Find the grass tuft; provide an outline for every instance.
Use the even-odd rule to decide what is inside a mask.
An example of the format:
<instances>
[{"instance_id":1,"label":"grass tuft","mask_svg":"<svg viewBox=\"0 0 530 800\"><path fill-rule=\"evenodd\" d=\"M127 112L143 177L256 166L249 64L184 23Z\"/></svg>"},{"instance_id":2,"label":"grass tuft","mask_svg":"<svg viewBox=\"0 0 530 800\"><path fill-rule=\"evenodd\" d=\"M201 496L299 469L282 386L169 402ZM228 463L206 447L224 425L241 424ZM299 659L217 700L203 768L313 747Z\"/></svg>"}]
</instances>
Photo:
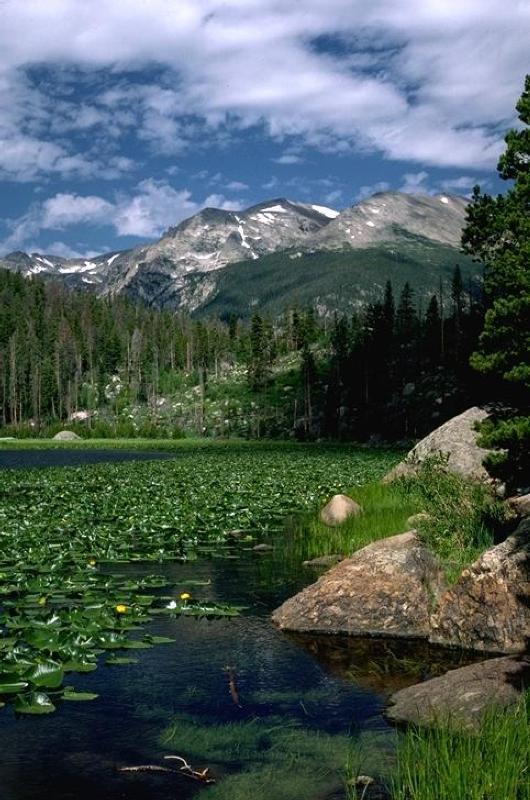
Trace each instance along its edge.
<instances>
[{"instance_id":1,"label":"grass tuft","mask_svg":"<svg viewBox=\"0 0 530 800\"><path fill-rule=\"evenodd\" d=\"M479 733L457 730L446 726L429 729L409 729L398 746L396 775L393 781L392 800L530 800L530 693L516 707L508 711L491 710L485 717Z\"/></svg>"}]
</instances>

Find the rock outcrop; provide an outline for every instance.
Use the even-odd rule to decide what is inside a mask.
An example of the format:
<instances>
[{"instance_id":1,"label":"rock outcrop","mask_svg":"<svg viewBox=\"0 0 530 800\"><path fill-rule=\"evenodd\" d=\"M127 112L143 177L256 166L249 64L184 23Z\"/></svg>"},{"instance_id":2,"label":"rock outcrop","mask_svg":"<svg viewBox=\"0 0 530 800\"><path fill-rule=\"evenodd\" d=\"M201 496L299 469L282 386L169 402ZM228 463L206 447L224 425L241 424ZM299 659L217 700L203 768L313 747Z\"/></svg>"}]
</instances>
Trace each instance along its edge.
<instances>
[{"instance_id":1,"label":"rock outcrop","mask_svg":"<svg viewBox=\"0 0 530 800\"><path fill-rule=\"evenodd\" d=\"M404 460L383 478L384 483L391 482L397 478L413 474L427 458L441 455L446 457L448 470L464 478L476 481L490 482L491 478L483 465L483 460L490 451L480 447L477 443L478 434L475 428L476 423L483 421L488 417L488 412L484 409L477 407L473 407L453 418L432 432L415 446L407 455Z\"/></svg>"},{"instance_id":2,"label":"rock outcrop","mask_svg":"<svg viewBox=\"0 0 530 800\"><path fill-rule=\"evenodd\" d=\"M445 675L398 691L390 699L390 705L386 712L387 717L394 722L420 724L452 724L459 727L474 728L478 726L486 710L493 704L498 708L506 708L516 703L521 697L522 693L530 684L530 661L524 657L501 657L449 671Z\"/></svg>"},{"instance_id":3,"label":"rock outcrop","mask_svg":"<svg viewBox=\"0 0 530 800\"><path fill-rule=\"evenodd\" d=\"M79 440L82 438L76 434L72 431L65 430L59 432L55 435L53 437L54 440L63 441L70 441Z\"/></svg>"},{"instance_id":4,"label":"rock outcrop","mask_svg":"<svg viewBox=\"0 0 530 800\"><path fill-rule=\"evenodd\" d=\"M521 522L515 532L503 542L487 551L473 564L463 571L457 583L441 597L438 607L432 617L430 641L488 652L516 653L525 651L530 641L530 517Z\"/></svg>"},{"instance_id":5,"label":"rock outcrop","mask_svg":"<svg viewBox=\"0 0 530 800\"><path fill-rule=\"evenodd\" d=\"M428 637L430 610L434 600L444 592L445 586L440 566L434 556L422 545L412 531L372 543L326 572L319 580L288 600L273 613L273 621L282 629L294 631L401 637Z\"/></svg>"},{"instance_id":6,"label":"rock outcrop","mask_svg":"<svg viewBox=\"0 0 530 800\"><path fill-rule=\"evenodd\" d=\"M517 519L521 519L530 515L530 493L522 495L512 496L506 500L506 505L510 516Z\"/></svg>"},{"instance_id":7,"label":"rock outcrop","mask_svg":"<svg viewBox=\"0 0 530 800\"><path fill-rule=\"evenodd\" d=\"M340 525L352 516L360 514L362 510L359 504L346 495L342 494L338 494L333 496L323 508L320 513L320 520L325 524L332 527Z\"/></svg>"}]
</instances>

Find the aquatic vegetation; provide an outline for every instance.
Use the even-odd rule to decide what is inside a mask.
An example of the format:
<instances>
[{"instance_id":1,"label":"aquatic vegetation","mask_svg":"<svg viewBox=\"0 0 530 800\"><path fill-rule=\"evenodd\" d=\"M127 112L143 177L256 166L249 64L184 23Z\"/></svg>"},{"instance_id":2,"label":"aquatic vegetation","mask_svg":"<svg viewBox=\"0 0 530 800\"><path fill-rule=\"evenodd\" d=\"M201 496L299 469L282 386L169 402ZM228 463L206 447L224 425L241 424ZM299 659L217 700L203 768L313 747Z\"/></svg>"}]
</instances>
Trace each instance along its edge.
<instances>
[{"instance_id":1,"label":"aquatic vegetation","mask_svg":"<svg viewBox=\"0 0 530 800\"><path fill-rule=\"evenodd\" d=\"M256 800L298 800L303 797L328 796L330 791L341 791L346 779L345 767L350 746L349 737L345 734L330 734L305 728L295 722L272 716L224 724L212 724L211 720L191 716L176 718L162 736L163 748L171 752L176 746L185 751L186 757L199 763L208 753L210 772L223 777L207 793L217 800L235 800L252 797Z\"/></svg>"},{"instance_id":2,"label":"aquatic vegetation","mask_svg":"<svg viewBox=\"0 0 530 800\"><path fill-rule=\"evenodd\" d=\"M64 687L65 675L96 670L99 656L110 650L105 663L113 666L131 662L129 653L172 641L143 633L141 628L158 614L227 617L240 613L240 608L212 601L203 585L186 581L170 586L167 579L155 574L138 574L141 563L185 562L193 559L234 557L235 533L243 533L241 545L282 532L285 517L313 509L329 494L379 476L396 460L395 454L334 447L259 445L255 447L234 445L183 447L175 459L164 461L3 472L0 494L0 700L13 703L16 712L27 714L49 713L63 700L81 700Z\"/></svg>"}]
</instances>

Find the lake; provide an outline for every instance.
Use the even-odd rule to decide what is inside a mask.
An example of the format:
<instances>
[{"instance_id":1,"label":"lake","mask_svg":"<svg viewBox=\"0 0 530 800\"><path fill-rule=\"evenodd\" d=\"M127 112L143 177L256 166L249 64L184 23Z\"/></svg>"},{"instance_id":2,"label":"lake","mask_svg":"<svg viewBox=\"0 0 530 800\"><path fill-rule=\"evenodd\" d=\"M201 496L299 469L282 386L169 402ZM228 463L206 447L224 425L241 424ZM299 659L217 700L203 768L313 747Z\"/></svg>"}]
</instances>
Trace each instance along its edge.
<instances>
[{"instance_id":1,"label":"lake","mask_svg":"<svg viewBox=\"0 0 530 800\"><path fill-rule=\"evenodd\" d=\"M384 721L383 710L389 692L424 677L438 659L447 663L447 655L414 643L284 635L271 624L270 613L275 607L319 575L315 568L302 567L298 548L289 546L300 531L294 520L261 529L260 542L271 544L271 551L254 551L256 538L216 535L214 547L207 535L230 521L235 529L243 518L251 528L270 512L253 517L252 501L259 485L281 504L295 501L312 503L311 480L325 493L332 486L345 486L360 463L370 476L375 468L363 453L355 463L349 451L322 451L300 448L286 466L284 453L259 454L250 485L248 454L181 455L182 463L172 454L67 450L0 452L4 467L72 466L61 470L5 471L4 525L41 525L41 531L32 541L37 543L72 512L66 533L57 533L58 541L93 526L116 538L130 511L142 528L175 493L175 506L168 505L157 523L157 536L165 536L164 526L192 490L201 474L206 482L194 502L199 506L219 486L223 490L198 520L191 515L186 525L203 532L182 558L165 563L104 563L97 566L99 573L138 579L154 573L164 576L177 592L198 581L201 602L243 606L240 616L227 618L157 615L141 631L172 640L147 649L123 651L136 662L108 667L101 653L97 670L84 674L68 671L63 684L100 696L91 702L65 702L60 692L48 691L58 710L43 716L17 715L9 701L0 713L0 782L2 800L185 800L202 793L212 800L333 800L345 797L346 762L363 750L363 769L383 774L391 760L396 734ZM209 769L217 783L208 787L177 772L180 762L163 760L167 753L184 757L195 770ZM169 458L167 464L111 464L108 469L95 461L139 460ZM174 772L121 772L123 768L142 766L173 768ZM293 474L280 492L287 467L307 470L297 480ZM47 616L30 600L27 613ZM168 588L154 589L152 595L167 596ZM109 490L102 506L101 486ZM133 498L136 488L146 496ZM41 570L48 580L48 566Z\"/></svg>"}]
</instances>

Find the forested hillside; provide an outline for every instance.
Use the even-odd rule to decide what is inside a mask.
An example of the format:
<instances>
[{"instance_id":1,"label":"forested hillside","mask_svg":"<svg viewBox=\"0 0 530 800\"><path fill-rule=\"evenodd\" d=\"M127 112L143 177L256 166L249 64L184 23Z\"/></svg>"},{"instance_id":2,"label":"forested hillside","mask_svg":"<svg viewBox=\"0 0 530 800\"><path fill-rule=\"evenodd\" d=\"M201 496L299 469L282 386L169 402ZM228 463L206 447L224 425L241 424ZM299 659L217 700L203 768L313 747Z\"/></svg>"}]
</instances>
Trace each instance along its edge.
<instances>
[{"instance_id":1,"label":"forested hillside","mask_svg":"<svg viewBox=\"0 0 530 800\"><path fill-rule=\"evenodd\" d=\"M100 299L89 293L70 291L58 285L0 270L0 421L4 434L47 433L67 425L84 435L177 436L184 434L349 438L364 439L375 436L391 439L417 436L472 401L479 379L469 370L468 361L482 323L481 300L463 282L459 268L455 270L450 293L442 288L427 303L418 302L409 284L393 288L389 282L379 301L354 314L321 319L312 308L294 308L273 319L257 313L247 323L232 315L223 321L157 311L121 298Z\"/></svg>"}]
</instances>

